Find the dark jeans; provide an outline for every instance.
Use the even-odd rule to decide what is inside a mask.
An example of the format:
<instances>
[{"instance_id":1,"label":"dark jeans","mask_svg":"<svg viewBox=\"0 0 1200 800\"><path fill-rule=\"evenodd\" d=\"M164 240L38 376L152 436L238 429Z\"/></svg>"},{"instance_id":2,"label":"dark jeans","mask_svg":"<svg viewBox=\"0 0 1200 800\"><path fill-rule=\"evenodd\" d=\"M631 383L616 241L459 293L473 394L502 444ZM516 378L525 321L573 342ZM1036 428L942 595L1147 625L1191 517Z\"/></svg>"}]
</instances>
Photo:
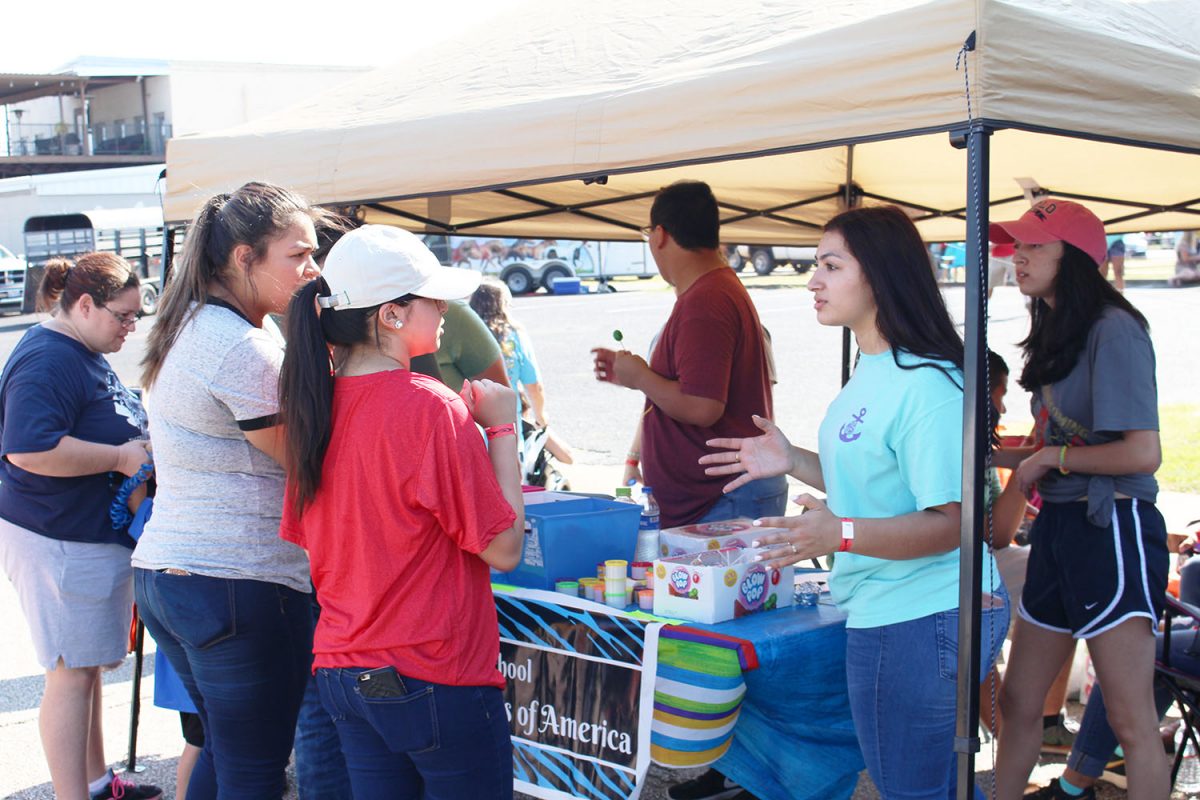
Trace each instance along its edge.
<instances>
[{"instance_id":1,"label":"dark jeans","mask_svg":"<svg viewBox=\"0 0 1200 800\"><path fill-rule=\"evenodd\" d=\"M321 701L316 678L314 674L309 678L299 714L295 740L295 765L299 800L353 800L347 769L341 750L336 725ZM312 614L314 630L320 615L320 607L313 595Z\"/></svg>"},{"instance_id":2,"label":"dark jeans","mask_svg":"<svg viewBox=\"0 0 1200 800\"><path fill-rule=\"evenodd\" d=\"M355 797L373 800L420 798L424 800L511 800L513 792L513 766L509 725L501 691L496 687L454 686L431 683L401 676L399 690L386 696L364 696L358 677L365 669L321 669L316 674L322 700L335 721Z\"/></svg>"},{"instance_id":3,"label":"dark jeans","mask_svg":"<svg viewBox=\"0 0 1200 800\"><path fill-rule=\"evenodd\" d=\"M135 595L142 620L176 671L197 708L205 730L205 745L189 783L188 800L264 800L282 797L285 789L284 772L291 753L298 713L310 672L312 640L311 596L277 584L252 580L237 580L191 575L171 575L153 570L135 569Z\"/></svg>"}]
</instances>

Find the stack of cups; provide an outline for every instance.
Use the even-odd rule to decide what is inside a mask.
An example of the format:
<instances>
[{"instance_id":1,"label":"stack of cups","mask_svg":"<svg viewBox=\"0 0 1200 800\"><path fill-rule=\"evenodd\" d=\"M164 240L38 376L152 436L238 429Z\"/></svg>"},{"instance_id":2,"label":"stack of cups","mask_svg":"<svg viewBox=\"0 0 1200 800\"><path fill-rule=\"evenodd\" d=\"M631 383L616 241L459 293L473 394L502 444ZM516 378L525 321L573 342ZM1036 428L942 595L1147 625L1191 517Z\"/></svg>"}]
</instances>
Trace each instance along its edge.
<instances>
[{"instance_id":1,"label":"stack of cups","mask_svg":"<svg viewBox=\"0 0 1200 800\"><path fill-rule=\"evenodd\" d=\"M581 593L582 598L599 602L603 602L603 582L597 578L591 577L579 578Z\"/></svg>"},{"instance_id":2,"label":"stack of cups","mask_svg":"<svg viewBox=\"0 0 1200 800\"><path fill-rule=\"evenodd\" d=\"M627 574L628 562L624 560L607 560L605 564L604 600L607 605L619 608L625 608L627 604Z\"/></svg>"}]
</instances>

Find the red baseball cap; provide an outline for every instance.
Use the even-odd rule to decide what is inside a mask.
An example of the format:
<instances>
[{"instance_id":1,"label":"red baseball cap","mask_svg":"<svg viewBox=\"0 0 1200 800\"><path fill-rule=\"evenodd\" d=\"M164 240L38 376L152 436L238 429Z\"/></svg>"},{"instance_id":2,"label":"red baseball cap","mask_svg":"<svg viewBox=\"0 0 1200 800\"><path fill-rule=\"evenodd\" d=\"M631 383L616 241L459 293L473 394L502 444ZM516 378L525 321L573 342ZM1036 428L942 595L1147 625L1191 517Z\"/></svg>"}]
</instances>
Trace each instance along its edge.
<instances>
[{"instance_id":1,"label":"red baseball cap","mask_svg":"<svg viewBox=\"0 0 1200 800\"><path fill-rule=\"evenodd\" d=\"M1106 262L1107 244L1103 224L1099 218L1085 207L1072 201L1051 198L1047 198L1038 202L1016 221L990 223L988 236L993 243L1011 244L1014 240L1032 244L1043 244L1061 240L1080 249L1101 266Z\"/></svg>"}]
</instances>

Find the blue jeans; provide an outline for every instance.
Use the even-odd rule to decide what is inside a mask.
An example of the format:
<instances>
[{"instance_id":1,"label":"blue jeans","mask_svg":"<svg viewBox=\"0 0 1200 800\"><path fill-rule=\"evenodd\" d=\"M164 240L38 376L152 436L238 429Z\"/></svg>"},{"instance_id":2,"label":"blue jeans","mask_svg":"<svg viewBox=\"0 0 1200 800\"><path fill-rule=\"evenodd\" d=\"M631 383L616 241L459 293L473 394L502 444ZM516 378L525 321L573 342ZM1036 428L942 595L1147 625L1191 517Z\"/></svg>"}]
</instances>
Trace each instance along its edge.
<instances>
[{"instance_id":1,"label":"blue jeans","mask_svg":"<svg viewBox=\"0 0 1200 800\"><path fill-rule=\"evenodd\" d=\"M787 500L787 484L786 475L752 481L721 497L697 522L723 521L739 517L747 517L753 519L766 516L779 516L783 515Z\"/></svg>"},{"instance_id":2,"label":"blue jeans","mask_svg":"<svg viewBox=\"0 0 1200 800\"><path fill-rule=\"evenodd\" d=\"M142 620L176 671L196 706L205 731L205 745L192 774L188 792L189 800L261 800L282 797L285 789L284 771L291 754L298 713L310 672L312 640L311 596L271 582L236 580L193 575L171 575L153 570L135 569L135 595Z\"/></svg>"},{"instance_id":3,"label":"blue jeans","mask_svg":"<svg viewBox=\"0 0 1200 800\"><path fill-rule=\"evenodd\" d=\"M513 792L513 766L509 724L501 691L494 687L442 685L399 676L399 689L384 696L365 690L358 678L365 668L320 669L316 673L321 698L336 724L355 797L373 800L420 798L424 800L511 800Z\"/></svg>"},{"instance_id":4,"label":"blue jeans","mask_svg":"<svg viewBox=\"0 0 1200 800\"><path fill-rule=\"evenodd\" d=\"M883 798L954 798L956 785L956 755L954 751L959 611L954 609L906 622L872 628L847 629L847 678L850 703L857 737L870 775ZM1008 605L984 610L981 627L981 676L986 676L999 651L1008 627Z\"/></svg>"},{"instance_id":5,"label":"blue jeans","mask_svg":"<svg viewBox=\"0 0 1200 800\"><path fill-rule=\"evenodd\" d=\"M299 800L353 800L347 769L341 750L336 727L332 718L322 703L315 675L309 678L299 713L295 739L295 765ZM320 606L313 594L312 615L314 630L320 615Z\"/></svg>"}]
</instances>

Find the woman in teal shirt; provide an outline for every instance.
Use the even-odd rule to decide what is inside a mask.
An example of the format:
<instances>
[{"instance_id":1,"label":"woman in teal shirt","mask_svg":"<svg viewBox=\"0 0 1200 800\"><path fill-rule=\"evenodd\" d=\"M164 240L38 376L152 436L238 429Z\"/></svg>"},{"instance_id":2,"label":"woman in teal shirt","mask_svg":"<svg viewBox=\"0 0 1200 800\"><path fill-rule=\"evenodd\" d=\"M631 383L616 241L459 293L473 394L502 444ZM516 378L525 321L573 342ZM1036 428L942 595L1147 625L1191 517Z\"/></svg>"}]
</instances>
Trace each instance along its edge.
<instances>
[{"instance_id":1,"label":"woman in teal shirt","mask_svg":"<svg viewBox=\"0 0 1200 800\"><path fill-rule=\"evenodd\" d=\"M826 225L809 285L820 324L850 327L857 339L860 354L853 376L830 405L819 431L819 453L793 446L771 421L754 418L764 435L748 439L714 439L708 444L723 451L703 457L710 474L736 475L726 493L751 480L787 473L828 495L824 502L807 493L796 501L808 511L802 516L758 519L756 525L787 528L787 533L763 535L756 544L770 548L763 557L777 567L837 552L829 584L834 599L847 614L847 684L856 731L870 775L883 797L953 797L955 788L953 740L956 708L959 548L961 508L963 346L935 282L920 234L900 208L859 208L838 215ZM1009 610L989 553L984 575L991 575L996 593L985 598L982 630L987 649L982 673L987 673L1007 629Z\"/></svg>"}]
</instances>

